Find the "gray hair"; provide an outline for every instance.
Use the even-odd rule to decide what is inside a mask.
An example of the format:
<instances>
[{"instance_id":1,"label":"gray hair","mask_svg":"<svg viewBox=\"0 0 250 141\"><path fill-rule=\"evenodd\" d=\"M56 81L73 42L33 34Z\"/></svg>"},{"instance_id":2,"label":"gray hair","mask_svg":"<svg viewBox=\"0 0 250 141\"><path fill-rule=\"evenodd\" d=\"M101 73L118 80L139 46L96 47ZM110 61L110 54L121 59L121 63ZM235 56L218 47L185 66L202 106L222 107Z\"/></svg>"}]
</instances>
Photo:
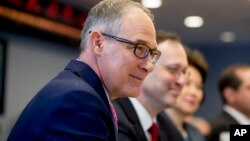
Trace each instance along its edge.
<instances>
[{"instance_id":1,"label":"gray hair","mask_svg":"<svg viewBox=\"0 0 250 141\"><path fill-rule=\"evenodd\" d=\"M129 7L135 7L140 9L144 11L152 20L152 22L154 18L153 15L150 10L141 5L140 3L129 0L103 0L96 5L89 11L88 16L83 27L81 35L81 49L83 50L85 45L86 45L88 39L88 35L92 28L94 27L102 31L102 32L106 32L112 34L119 32L120 27L122 23L122 17L127 13L125 12L129 11Z\"/></svg>"}]
</instances>

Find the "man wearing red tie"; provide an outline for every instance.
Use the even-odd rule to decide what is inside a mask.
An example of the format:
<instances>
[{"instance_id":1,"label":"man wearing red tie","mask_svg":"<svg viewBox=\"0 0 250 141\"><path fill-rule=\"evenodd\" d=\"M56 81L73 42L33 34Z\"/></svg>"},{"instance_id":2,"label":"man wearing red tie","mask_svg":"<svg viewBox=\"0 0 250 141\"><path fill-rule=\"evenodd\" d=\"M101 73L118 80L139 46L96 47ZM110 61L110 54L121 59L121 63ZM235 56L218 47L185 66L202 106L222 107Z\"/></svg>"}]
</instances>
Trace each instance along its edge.
<instances>
[{"instance_id":1,"label":"man wearing red tie","mask_svg":"<svg viewBox=\"0 0 250 141\"><path fill-rule=\"evenodd\" d=\"M155 66L154 70L147 76L142 85L140 95L136 98L128 98L118 99L113 102L117 113L118 121L118 126L119 140L122 141L169 141L167 136L158 134L160 133L157 131L161 129L161 125L157 125L157 121L156 117L158 113L162 111L167 107L173 105L182 88L186 81L186 76L185 72L188 65L186 53L182 44L179 38L173 33L161 32L157 32L157 38L158 48L161 52L161 56Z\"/></svg>"}]
</instances>

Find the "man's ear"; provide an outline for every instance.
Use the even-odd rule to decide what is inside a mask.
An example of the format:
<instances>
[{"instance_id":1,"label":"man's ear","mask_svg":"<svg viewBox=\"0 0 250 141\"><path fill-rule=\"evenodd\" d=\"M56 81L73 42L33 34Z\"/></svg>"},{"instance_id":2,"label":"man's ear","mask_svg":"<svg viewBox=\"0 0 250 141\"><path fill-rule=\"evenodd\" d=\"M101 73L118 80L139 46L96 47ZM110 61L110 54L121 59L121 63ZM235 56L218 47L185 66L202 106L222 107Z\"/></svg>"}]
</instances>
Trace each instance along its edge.
<instances>
[{"instance_id":1,"label":"man's ear","mask_svg":"<svg viewBox=\"0 0 250 141\"><path fill-rule=\"evenodd\" d=\"M89 34L89 39L91 46L93 50L96 55L100 55L103 49L103 44L102 46L103 41L103 37L101 33L98 31L91 31Z\"/></svg>"},{"instance_id":2,"label":"man's ear","mask_svg":"<svg viewBox=\"0 0 250 141\"><path fill-rule=\"evenodd\" d=\"M235 99L236 95L236 91L235 93L236 90L232 89L234 88L226 87L223 92L223 94L227 102L227 103L231 104L234 103L234 102L236 98Z\"/></svg>"}]
</instances>

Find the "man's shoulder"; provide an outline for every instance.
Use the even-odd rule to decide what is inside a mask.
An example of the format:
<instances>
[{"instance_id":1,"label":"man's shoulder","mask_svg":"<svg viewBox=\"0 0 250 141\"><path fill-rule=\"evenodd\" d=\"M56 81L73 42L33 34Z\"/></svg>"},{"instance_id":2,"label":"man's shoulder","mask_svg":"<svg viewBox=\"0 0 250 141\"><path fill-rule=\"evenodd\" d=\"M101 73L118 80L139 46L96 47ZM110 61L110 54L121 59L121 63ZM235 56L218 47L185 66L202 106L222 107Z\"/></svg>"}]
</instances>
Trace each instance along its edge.
<instances>
[{"instance_id":1,"label":"man's shoulder","mask_svg":"<svg viewBox=\"0 0 250 141\"><path fill-rule=\"evenodd\" d=\"M125 116L124 113L126 113L128 109L128 112L132 107L132 105L129 99L130 98L119 98L112 101L112 102L119 117L120 116L122 115Z\"/></svg>"},{"instance_id":2,"label":"man's shoulder","mask_svg":"<svg viewBox=\"0 0 250 141\"><path fill-rule=\"evenodd\" d=\"M118 98L112 101L112 102L114 105L115 106L119 107L123 105L125 105L125 106L129 104L130 103L131 104L130 100L128 99L130 98L125 97L123 98Z\"/></svg>"},{"instance_id":3,"label":"man's shoulder","mask_svg":"<svg viewBox=\"0 0 250 141\"><path fill-rule=\"evenodd\" d=\"M218 128L226 127L230 125L231 124L237 124L236 120L229 114L223 111L224 112L222 112L218 115L215 117L208 120L212 127L213 128L217 127Z\"/></svg>"},{"instance_id":4,"label":"man's shoulder","mask_svg":"<svg viewBox=\"0 0 250 141\"><path fill-rule=\"evenodd\" d=\"M139 123L138 115L137 114L134 107L133 106L130 100L128 99L130 98L119 98L117 99L112 101L113 104L115 108L118 118L118 122L120 123L124 123L128 124L133 123Z\"/></svg>"}]
</instances>

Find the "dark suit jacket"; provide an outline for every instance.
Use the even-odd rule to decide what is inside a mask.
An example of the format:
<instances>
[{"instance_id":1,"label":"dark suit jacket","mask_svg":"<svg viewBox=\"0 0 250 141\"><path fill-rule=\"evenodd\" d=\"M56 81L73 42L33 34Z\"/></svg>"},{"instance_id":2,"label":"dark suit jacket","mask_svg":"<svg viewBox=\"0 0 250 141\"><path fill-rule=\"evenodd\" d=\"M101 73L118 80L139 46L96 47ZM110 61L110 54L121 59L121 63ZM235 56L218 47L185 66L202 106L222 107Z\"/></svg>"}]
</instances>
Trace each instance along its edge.
<instances>
[{"instance_id":1,"label":"dark suit jacket","mask_svg":"<svg viewBox=\"0 0 250 141\"><path fill-rule=\"evenodd\" d=\"M160 132L161 136L166 136L164 137L168 139L166 140L173 141L205 141L205 139L200 133L197 128L196 128L191 125L186 123L184 126L185 129L188 135L188 139L186 140L182 137L182 135L176 127L172 121L169 117L165 112L162 112L158 114L157 118L158 122L161 127L159 128L161 129Z\"/></svg>"},{"instance_id":2,"label":"dark suit jacket","mask_svg":"<svg viewBox=\"0 0 250 141\"><path fill-rule=\"evenodd\" d=\"M114 106L116 109L118 120L118 129L119 141L147 141L146 135L145 134L136 112L132 104L128 98L122 98L114 101L113 102ZM160 140L163 141L169 141L162 137L160 135Z\"/></svg>"},{"instance_id":3,"label":"dark suit jacket","mask_svg":"<svg viewBox=\"0 0 250 141\"><path fill-rule=\"evenodd\" d=\"M213 119L210 121L209 121L211 125L211 129L212 129L208 137L207 136L207 141L219 141L219 137L222 132L227 132L231 131L229 129L230 124L239 124L232 116L227 113L228 112L223 111L219 116L214 119Z\"/></svg>"},{"instance_id":4,"label":"dark suit jacket","mask_svg":"<svg viewBox=\"0 0 250 141\"><path fill-rule=\"evenodd\" d=\"M116 131L111 112L110 106L101 81L92 69L86 64L76 60L72 60L61 73L57 76L44 87L38 93L29 103L24 110L13 128L9 136L8 141L116 141Z\"/></svg>"}]
</instances>

